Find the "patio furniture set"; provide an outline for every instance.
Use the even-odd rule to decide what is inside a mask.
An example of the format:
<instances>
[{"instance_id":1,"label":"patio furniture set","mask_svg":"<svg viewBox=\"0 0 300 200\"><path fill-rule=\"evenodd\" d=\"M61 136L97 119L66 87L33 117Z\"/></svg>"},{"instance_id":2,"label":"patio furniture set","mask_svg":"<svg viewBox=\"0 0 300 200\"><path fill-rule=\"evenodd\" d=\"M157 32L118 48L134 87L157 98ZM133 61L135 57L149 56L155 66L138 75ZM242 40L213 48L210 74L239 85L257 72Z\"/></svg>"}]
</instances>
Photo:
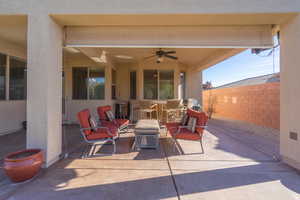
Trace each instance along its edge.
<instances>
[{"instance_id":1,"label":"patio furniture set","mask_svg":"<svg viewBox=\"0 0 300 200\"><path fill-rule=\"evenodd\" d=\"M183 115L180 122L170 122L162 123L158 118L158 112L156 112L156 119L152 119L152 115L150 113L150 119L139 119L136 124L130 124L129 119L119 119L114 116L111 106L101 106L97 108L98 119L95 119L90 113L89 109L84 109L77 114L80 126L80 131L86 143L86 148L82 153L82 158L95 154L96 146L102 144L109 142L113 145L113 153L116 153L116 141L119 137L121 133L127 133L129 126L133 126L135 135L132 150L139 150L142 148L157 148L159 144L160 129L165 127L167 135L169 133L172 138L174 145L174 150L179 147L177 140L178 139L199 141L204 154L204 151L202 141L204 129L205 130L208 119L207 115L203 112L187 109ZM167 112L167 115L173 112L177 113L176 107ZM141 113L151 111L146 109L146 107L142 107ZM90 151L88 151L88 147L92 147Z\"/></svg>"}]
</instances>

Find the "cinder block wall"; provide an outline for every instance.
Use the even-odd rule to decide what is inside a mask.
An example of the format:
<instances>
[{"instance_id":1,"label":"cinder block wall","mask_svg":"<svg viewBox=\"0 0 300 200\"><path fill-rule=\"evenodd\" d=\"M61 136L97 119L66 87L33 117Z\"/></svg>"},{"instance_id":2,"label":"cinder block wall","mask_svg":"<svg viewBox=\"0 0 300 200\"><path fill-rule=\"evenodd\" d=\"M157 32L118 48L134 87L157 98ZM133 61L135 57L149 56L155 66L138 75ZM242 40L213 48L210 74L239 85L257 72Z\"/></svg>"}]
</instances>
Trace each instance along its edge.
<instances>
[{"instance_id":1,"label":"cinder block wall","mask_svg":"<svg viewBox=\"0 0 300 200\"><path fill-rule=\"evenodd\" d=\"M271 128L280 129L280 83L266 83L266 84L228 88L207 90L203 92L203 100L204 110L208 113L212 111L212 118L224 118L243 121L251 123L257 125Z\"/></svg>"}]
</instances>

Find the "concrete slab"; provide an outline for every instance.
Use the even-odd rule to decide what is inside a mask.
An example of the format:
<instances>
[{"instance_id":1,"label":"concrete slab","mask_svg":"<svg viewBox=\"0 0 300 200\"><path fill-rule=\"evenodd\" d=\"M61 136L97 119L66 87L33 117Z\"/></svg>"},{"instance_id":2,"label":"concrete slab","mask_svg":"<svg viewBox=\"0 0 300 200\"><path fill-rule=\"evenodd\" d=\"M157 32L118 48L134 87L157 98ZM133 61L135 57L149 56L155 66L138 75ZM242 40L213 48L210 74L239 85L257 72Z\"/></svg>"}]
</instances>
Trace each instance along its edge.
<instances>
[{"instance_id":1,"label":"concrete slab","mask_svg":"<svg viewBox=\"0 0 300 200\"><path fill-rule=\"evenodd\" d=\"M184 152L183 156L179 154L174 154L172 147L166 149L166 153L170 160L215 160L213 161L220 160L235 161L239 160L244 161L273 161L274 159L265 153L252 148L229 136L225 134L213 134L209 131L205 131L203 140L203 144L205 153L202 153L199 141L192 141L178 140L180 146ZM173 144L171 139L167 145L172 146Z\"/></svg>"},{"instance_id":2,"label":"concrete slab","mask_svg":"<svg viewBox=\"0 0 300 200\"><path fill-rule=\"evenodd\" d=\"M300 199L300 175L294 170L277 160L262 149L257 148L256 144L251 146L256 139L247 134L226 132L231 129L216 127L211 125L205 134L204 141L205 154L201 152L200 143L193 141L180 141L180 145L184 151L184 155L174 152L171 138L163 135L160 140L160 148L156 150L147 149L139 151L131 151L133 137L132 133L123 134L117 142L117 154L110 155L112 148L110 144L101 146L97 149L98 153L107 153L84 159L79 159L83 145L77 126L69 126L65 128L64 151L70 153L68 158L58 162L35 179L16 188L8 199L13 200L24 199L28 200L37 199L111 199L178 199L178 193L181 200L188 199L222 199L226 200L259 199L278 199L291 200ZM233 133L240 138L232 137ZM268 148L276 148L276 146L268 146ZM6 178L4 183L9 183Z\"/></svg>"},{"instance_id":3,"label":"concrete slab","mask_svg":"<svg viewBox=\"0 0 300 200\"><path fill-rule=\"evenodd\" d=\"M55 168L50 170L43 176L17 191L9 200L28 200L41 199L45 200L62 199L66 200L99 199L117 200L122 199L126 200L139 199L151 200L156 199L177 199L177 195L169 171L161 170L147 170L97 169L61 169Z\"/></svg>"},{"instance_id":4,"label":"concrete slab","mask_svg":"<svg viewBox=\"0 0 300 200\"><path fill-rule=\"evenodd\" d=\"M120 138L116 141L117 147L117 152L113 155L111 154L112 150L113 152L112 145L99 145L96 150L96 153L101 155L95 156L94 155L94 159L102 159L106 160L111 159L119 159L124 160L122 159L129 160L127 159L134 160L164 160L166 157L165 153L162 147L165 139L161 138L159 147L156 149L142 149L138 151L132 151L132 145L134 140L132 132L127 134L121 134ZM71 159L72 158L79 158L83 150L84 146L80 146L82 147L78 148L70 154Z\"/></svg>"},{"instance_id":5,"label":"concrete slab","mask_svg":"<svg viewBox=\"0 0 300 200\"><path fill-rule=\"evenodd\" d=\"M256 200L263 200L267 199L278 200L298 200L300 197L299 193L300 191L300 176L292 172L270 172L266 171L262 172L258 170L251 170L251 166L245 166L243 167L238 167L218 169L199 171L191 171L173 170L174 176L179 193L182 200L187 199L218 199L230 200L234 199L239 200L243 199Z\"/></svg>"}]
</instances>

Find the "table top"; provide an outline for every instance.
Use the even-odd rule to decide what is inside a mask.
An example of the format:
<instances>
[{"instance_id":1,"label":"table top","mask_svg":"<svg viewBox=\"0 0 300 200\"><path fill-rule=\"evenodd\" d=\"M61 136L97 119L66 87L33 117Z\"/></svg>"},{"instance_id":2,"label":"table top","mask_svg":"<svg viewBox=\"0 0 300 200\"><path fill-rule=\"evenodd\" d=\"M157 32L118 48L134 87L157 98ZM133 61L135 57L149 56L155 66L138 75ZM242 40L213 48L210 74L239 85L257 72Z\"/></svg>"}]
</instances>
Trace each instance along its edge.
<instances>
[{"instance_id":1,"label":"table top","mask_svg":"<svg viewBox=\"0 0 300 200\"><path fill-rule=\"evenodd\" d=\"M135 131L158 131L160 130L160 126L158 120L148 119L144 119L142 120L138 120L138 121L135 127Z\"/></svg>"}]
</instances>

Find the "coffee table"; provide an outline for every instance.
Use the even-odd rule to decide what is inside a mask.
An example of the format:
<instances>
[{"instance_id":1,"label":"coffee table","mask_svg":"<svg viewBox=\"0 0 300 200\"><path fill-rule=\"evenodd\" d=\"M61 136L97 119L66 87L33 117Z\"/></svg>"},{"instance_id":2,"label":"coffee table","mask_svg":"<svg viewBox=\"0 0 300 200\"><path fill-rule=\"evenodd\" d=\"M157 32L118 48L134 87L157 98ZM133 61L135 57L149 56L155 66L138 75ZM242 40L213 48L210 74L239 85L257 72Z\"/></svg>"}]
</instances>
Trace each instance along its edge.
<instances>
[{"instance_id":1,"label":"coffee table","mask_svg":"<svg viewBox=\"0 0 300 200\"><path fill-rule=\"evenodd\" d=\"M135 139L132 148L133 150L137 148L137 149L146 148L154 148L154 149L158 148L159 144L160 126L158 120L147 119L143 119L138 121L134 129Z\"/></svg>"}]
</instances>

